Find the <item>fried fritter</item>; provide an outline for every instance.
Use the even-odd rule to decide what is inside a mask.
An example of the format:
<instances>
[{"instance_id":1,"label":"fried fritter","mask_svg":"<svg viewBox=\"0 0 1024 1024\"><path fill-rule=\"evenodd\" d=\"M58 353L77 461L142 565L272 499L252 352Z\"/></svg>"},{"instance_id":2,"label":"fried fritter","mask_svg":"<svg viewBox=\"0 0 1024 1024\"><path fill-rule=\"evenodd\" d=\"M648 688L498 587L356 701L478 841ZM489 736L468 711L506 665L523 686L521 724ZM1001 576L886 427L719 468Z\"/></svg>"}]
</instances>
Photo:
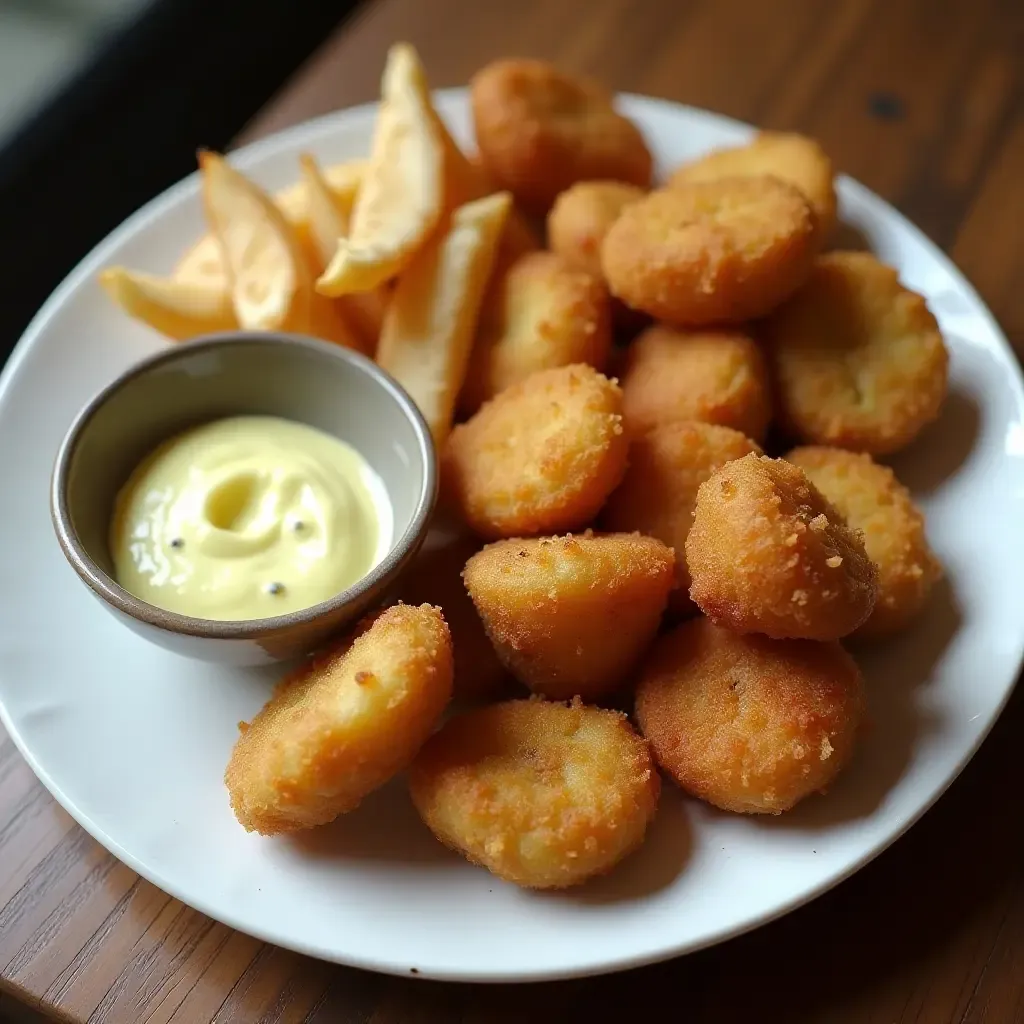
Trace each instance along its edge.
<instances>
[{"instance_id":1,"label":"fried fritter","mask_svg":"<svg viewBox=\"0 0 1024 1024\"><path fill-rule=\"evenodd\" d=\"M610 298L602 280L568 263L563 257L551 252L528 253L513 263L501 278L493 279L481 313L460 398L460 408L469 415L500 392L538 371L582 362L604 371L612 344Z\"/></svg>"},{"instance_id":2,"label":"fried fritter","mask_svg":"<svg viewBox=\"0 0 1024 1024\"><path fill-rule=\"evenodd\" d=\"M523 887L545 889L569 887L606 872L642 844L646 829L656 810L661 785L645 741L635 733L624 714L575 703L569 705L533 699L507 702L476 710L450 720L424 747L410 769L410 792L421 817L442 843L502 878Z\"/></svg>"},{"instance_id":3,"label":"fried fritter","mask_svg":"<svg viewBox=\"0 0 1024 1024\"><path fill-rule=\"evenodd\" d=\"M696 610L689 596L690 578L685 556L685 542L690 530L699 486L724 464L752 452L762 454L757 444L744 435L730 428L695 422L675 422L657 426L633 438L630 449L630 464L622 483L611 496L601 514L601 523L604 528L617 531L636 531L656 538L675 549L676 585L669 598L669 607L676 616L690 614Z\"/></svg>"},{"instance_id":4,"label":"fried fritter","mask_svg":"<svg viewBox=\"0 0 1024 1024\"><path fill-rule=\"evenodd\" d=\"M654 538L631 534L592 535L589 531L582 535L526 540L505 540L488 546L469 560L463 573L466 587L491 639L508 669L532 691L554 699L577 697L593 702L617 689L655 636L673 583L674 551Z\"/></svg>"},{"instance_id":5,"label":"fried fritter","mask_svg":"<svg viewBox=\"0 0 1024 1024\"><path fill-rule=\"evenodd\" d=\"M741 322L764 316L795 292L808 276L818 244L816 218L806 198L794 185L763 175L684 184L653 192L625 208L607 233L601 247L602 268L612 294L630 306L670 323L693 326Z\"/></svg>"},{"instance_id":6,"label":"fried fritter","mask_svg":"<svg viewBox=\"0 0 1024 1024\"><path fill-rule=\"evenodd\" d=\"M657 425L677 421L701 421L731 427L760 442L764 438L771 416L771 392L765 360L759 348L747 334L737 330L685 331L656 324L644 331L626 351L622 380L624 422L629 433L634 436Z\"/></svg>"},{"instance_id":7,"label":"fried fritter","mask_svg":"<svg viewBox=\"0 0 1024 1024\"><path fill-rule=\"evenodd\" d=\"M621 421L621 391L617 384L584 364L539 372L500 393L450 434L442 459L442 484L445 500L475 532L487 539L561 533L587 526L625 473L629 445Z\"/></svg>"},{"instance_id":8,"label":"fried fritter","mask_svg":"<svg viewBox=\"0 0 1024 1024\"><path fill-rule=\"evenodd\" d=\"M682 624L656 642L643 668L636 695L636 712L641 730L650 743L657 763L687 792L725 810L740 813L782 813L812 793L824 791L850 759L865 708L864 684L855 662L837 641L773 640L763 636L735 634L701 617Z\"/></svg>"},{"instance_id":9,"label":"fried fritter","mask_svg":"<svg viewBox=\"0 0 1024 1024\"><path fill-rule=\"evenodd\" d=\"M761 132L748 145L715 150L696 160L677 169L670 180L672 185L703 181L713 181L725 177L756 175L772 175L797 187L808 200L816 216L819 237L822 242L831 234L835 224L837 203L832 162L817 140L796 133Z\"/></svg>"},{"instance_id":10,"label":"fried fritter","mask_svg":"<svg viewBox=\"0 0 1024 1024\"><path fill-rule=\"evenodd\" d=\"M879 455L895 452L913 440L938 414L947 390L948 355L936 320L921 296L901 286L897 272L865 252L832 252L819 257L805 286L765 322L765 335L776 381L780 417L785 428L798 440L811 444L835 446Z\"/></svg>"},{"instance_id":11,"label":"fried fritter","mask_svg":"<svg viewBox=\"0 0 1024 1024\"><path fill-rule=\"evenodd\" d=\"M502 59L487 65L475 74L470 82L471 102L477 142L484 166L499 187L511 191L517 200L536 213L545 213L559 193L579 181L605 179L624 181L642 187L649 186L652 170L652 157L637 126L614 109L611 94L597 81L564 73L545 61L524 59Z\"/></svg>"},{"instance_id":12,"label":"fried fritter","mask_svg":"<svg viewBox=\"0 0 1024 1024\"><path fill-rule=\"evenodd\" d=\"M603 272L600 259L600 247L606 234L625 207L644 197L645 190L636 186L616 181L588 181L575 184L558 196L547 218L548 243L551 249L569 261L603 280Z\"/></svg>"},{"instance_id":13,"label":"fried fritter","mask_svg":"<svg viewBox=\"0 0 1024 1024\"><path fill-rule=\"evenodd\" d=\"M861 535L849 528L841 515L808 480L803 471L788 462L752 454L724 465L699 487L692 526L684 547L692 580L690 597L713 622L740 632L760 632L772 637L832 640L848 635L865 622L875 605L879 574L867 555Z\"/></svg>"},{"instance_id":14,"label":"fried fritter","mask_svg":"<svg viewBox=\"0 0 1024 1024\"><path fill-rule=\"evenodd\" d=\"M877 464L869 456L828 447L802 447L789 452L785 459L800 467L815 486L843 515L851 527L862 532L867 553L879 571L879 594L871 616L857 631L857 636L879 637L897 632L914 619L924 606L933 586L942 575L942 567L928 546L924 517L913 501L909 492L897 479L889 467Z\"/></svg>"},{"instance_id":15,"label":"fried fritter","mask_svg":"<svg viewBox=\"0 0 1024 1024\"><path fill-rule=\"evenodd\" d=\"M462 573L467 561L482 548L480 541L474 536L452 530L442 530L435 527L408 569L402 574L395 597L409 605L427 603L440 607L450 630L454 659L454 700L476 702L497 698L515 686L497 655L463 583Z\"/></svg>"},{"instance_id":16,"label":"fried fritter","mask_svg":"<svg viewBox=\"0 0 1024 1024\"><path fill-rule=\"evenodd\" d=\"M272 697L250 723L243 723L224 776L235 815L246 830L269 835L314 827L354 809L364 797L405 768L437 723L452 694L452 650L448 627L439 609L426 606L392 606L332 650L311 660L278 684Z\"/></svg>"}]
</instances>

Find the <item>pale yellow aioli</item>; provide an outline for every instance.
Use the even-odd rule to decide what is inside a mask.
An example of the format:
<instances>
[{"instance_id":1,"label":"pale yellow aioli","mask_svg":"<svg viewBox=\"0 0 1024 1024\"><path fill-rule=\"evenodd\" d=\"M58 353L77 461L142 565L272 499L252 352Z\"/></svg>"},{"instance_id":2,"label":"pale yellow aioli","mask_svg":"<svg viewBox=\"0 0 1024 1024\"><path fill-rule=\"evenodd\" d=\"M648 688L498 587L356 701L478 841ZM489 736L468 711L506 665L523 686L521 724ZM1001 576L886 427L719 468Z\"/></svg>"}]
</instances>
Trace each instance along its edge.
<instances>
[{"instance_id":1,"label":"pale yellow aioli","mask_svg":"<svg viewBox=\"0 0 1024 1024\"><path fill-rule=\"evenodd\" d=\"M359 580L386 556L392 540L392 512L385 488L363 457L350 445L310 426L274 417L241 415L212 422L169 439L138 466L118 495L111 532L111 549L117 580L130 594L162 608L202 619L229 620L264 618L305 608L330 598Z\"/></svg>"}]
</instances>

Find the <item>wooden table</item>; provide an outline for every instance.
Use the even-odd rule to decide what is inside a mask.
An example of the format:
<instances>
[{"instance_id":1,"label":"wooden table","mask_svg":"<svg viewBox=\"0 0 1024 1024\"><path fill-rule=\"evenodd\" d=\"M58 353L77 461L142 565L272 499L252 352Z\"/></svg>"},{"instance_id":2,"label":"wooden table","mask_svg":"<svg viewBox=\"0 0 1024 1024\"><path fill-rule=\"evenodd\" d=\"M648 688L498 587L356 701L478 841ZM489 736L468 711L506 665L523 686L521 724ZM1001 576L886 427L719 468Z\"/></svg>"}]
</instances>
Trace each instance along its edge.
<instances>
[{"instance_id":1,"label":"wooden table","mask_svg":"<svg viewBox=\"0 0 1024 1024\"><path fill-rule=\"evenodd\" d=\"M1024 694L1018 694L977 757L938 805L896 846L837 890L775 924L718 948L629 974L541 986L464 986L392 979L314 962L240 935L169 898L106 853L55 804L0 732L0 985L24 1002L59 1018L112 1024L303 1021L331 1024L606 1020L638 1013L641 993L670 1002L669 1018L697 1022L765 1021L875 1024L1024 1021L1024 830L1021 826L1019 738L1024 728ZM249 139L319 113L375 98L385 49L399 37L416 43L436 87L463 83L477 66L498 55L538 55L599 76L614 87L688 102L768 127L801 129L821 138L840 166L900 207L957 261L988 301L1020 352L1024 349L1024 3L1010 0L377 0L332 39L246 133Z\"/></svg>"}]
</instances>

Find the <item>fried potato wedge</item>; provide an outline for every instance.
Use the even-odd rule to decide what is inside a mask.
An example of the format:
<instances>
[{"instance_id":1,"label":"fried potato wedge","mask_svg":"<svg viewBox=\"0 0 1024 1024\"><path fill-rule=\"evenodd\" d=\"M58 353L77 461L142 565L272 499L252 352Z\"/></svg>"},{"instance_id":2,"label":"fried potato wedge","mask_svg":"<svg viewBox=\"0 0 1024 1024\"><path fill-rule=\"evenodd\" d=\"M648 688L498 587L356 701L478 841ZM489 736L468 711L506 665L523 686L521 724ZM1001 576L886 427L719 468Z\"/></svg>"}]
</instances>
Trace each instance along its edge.
<instances>
[{"instance_id":1,"label":"fried potato wedge","mask_svg":"<svg viewBox=\"0 0 1024 1024\"><path fill-rule=\"evenodd\" d=\"M418 405L432 431L436 445L440 447L450 431L455 405L466 371L479 311L493 266L498 244L512 200L508 193L499 193L460 207L453 214L447 231L431 240L400 277L384 321L377 354L378 364L398 380Z\"/></svg>"},{"instance_id":2,"label":"fried potato wedge","mask_svg":"<svg viewBox=\"0 0 1024 1024\"><path fill-rule=\"evenodd\" d=\"M215 235L208 233L201 238L181 257L174 269L172 276L180 280L196 280L211 284L219 284L227 291L228 280L220 245ZM350 213L365 170L365 161L353 160L321 168L321 179L337 207ZM273 201L299 235L300 242L310 255L308 183L304 180L274 194ZM322 268L318 265L315 272L319 273Z\"/></svg>"},{"instance_id":3,"label":"fried potato wedge","mask_svg":"<svg viewBox=\"0 0 1024 1024\"><path fill-rule=\"evenodd\" d=\"M200 156L204 204L207 219L220 244L236 315L241 326L252 329L302 331L308 327L311 315L312 284L311 275L295 233L282 213L266 193L216 154L204 151Z\"/></svg>"},{"instance_id":4,"label":"fried potato wedge","mask_svg":"<svg viewBox=\"0 0 1024 1024\"><path fill-rule=\"evenodd\" d=\"M219 287L230 302L228 278L219 241L213 234L206 234L183 255L173 269L171 277L180 282L194 282L213 287Z\"/></svg>"},{"instance_id":5,"label":"fried potato wedge","mask_svg":"<svg viewBox=\"0 0 1024 1024\"><path fill-rule=\"evenodd\" d=\"M152 275L115 266L104 269L99 276L100 283L112 300L131 316L173 340L182 341L210 333L237 328L238 324L228 293L224 287L199 280L183 280Z\"/></svg>"},{"instance_id":6,"label":"fried potato wedge","mask_svg":"<svg viewBox=\"0 0 1024 1024\"><path fill-rule=\"evenodd\" d=\"M279 330L312 335L351 348L365 348L349 326L342 313L329 299L314 293L312 271L294 230L269 195L216 154L204 153L199 157L204 181L204 202L208 220L219 242L229 283L231 300L240 327L258 330Z\"/></svg>"},{"instance_id":7,"label":"fried potato wedge","mask_svg":"<svg viewBox=\"0 0 1024 1024\"><path fill-rule=\"evenodd\" d=\"M300 158L300 166L305 190L308 221L309 249L316 273L321 273L331 261L340 240L348 235L358 184L347 194L331 187L325 174L311 155L303 154ZM383 285L371 291L342 296L335 300L344 316L360 336L368 351L373 351L379 337L389 296L387 287Z\"/></svg>"},{"instance_id":8,"label":"fried potato wedge","mask_svg":"<svg viewBox=\"0 0 1024 1024\"><path fill-rule=\"evenodd\" d=\"M317 282L318 291L333 296L372 290L402 271L439 222L444 206L444 149L432 107L426 77L415 50L407 44L396 44L390 48L382 82L382 99L369 164L354 206L349 236L340 241L332 261Z\"/></svg>"}]
</instances>

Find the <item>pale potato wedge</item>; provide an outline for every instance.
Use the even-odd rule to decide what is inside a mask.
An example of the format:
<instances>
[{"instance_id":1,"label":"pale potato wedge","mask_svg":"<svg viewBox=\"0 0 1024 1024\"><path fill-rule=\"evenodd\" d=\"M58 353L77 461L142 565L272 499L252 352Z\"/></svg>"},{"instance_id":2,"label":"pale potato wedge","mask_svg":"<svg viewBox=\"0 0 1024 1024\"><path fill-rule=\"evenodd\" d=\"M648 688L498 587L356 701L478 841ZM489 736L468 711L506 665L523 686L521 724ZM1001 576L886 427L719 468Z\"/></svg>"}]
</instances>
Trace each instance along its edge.
<instances>
[{"instance_id":1,"label":"pale potato wedge","mask_svg":"<svg viewBox=\"0 0 1024 1024\"><path fill-rule=\"evenodd\" d=\"M173 340L182 341L210 333L238 328L238 324L227 290L219 284L212 284L199 280L180 280L131 271L123 267L115 266L104 269L99 276L100 283L111 299L131 316Z\"/></svg>"},{"instance_id":2,"label":"pale potato wedge","mask_svg":"<svg viewBox=\"0 0 1024 1024\"><path fill-rule=\"evenodd\" d=\"M493 268L497 248L511 204L510 193L498 193L459 207L453 214L448 229L429 242L400 277L385 318L376 361L401 383L417 404L430 427L436 444L440 447L450 431L457 396L463 382L481 303Z\"/></svg>"},{"instance_id":3,"label":"pale potato wedge","mask_svg":"<svg viewBox=\"0 0 1024 1024\"><path fill-rule=\"evenodd\" d=\"M172 276L180 280L193 280L211 284L219 284L227 291L228 281L219 242L213 234L205 234L181 257L174 269ZM337 207L350 213L365 170L366 161L352 160L321 168L321 179ZM273 201L298 233L300 242L307 251L307 255L312 256L308 212L307 181L302 180L273 195ZM319 274L322 269L318 255L312 262L315 273Z\"/></svg>"},{"instance_id":4,"label":"pale potato wedge","mask_svg":"<svg viewBox=\"0 0 1024 1024\"><path fill-rule=\"evenodd\" d=\"M219 241L213 234L206 234L182 256L172 271L173 279L183 282L194 282L212 287L219 287L230 302L228 278Z\"/></svg>"},{"instance_id":5,"label":"pale potato wedge","mask_svg":"<svg viewBox=\"0 0 1024 1024\"><path fill-rule=\"evenodd\" d=\"M395 44L389 51L382 83L382 97L369 164L354 206L349 236L341 241L331 262L316 284L321 293L331 296L370 291L397 275L411 260L438 223L444 207L444 150L431 104L426 77L415 50L407 44Z\"/></svg>"},{"instance_id":6,"label":"pale potato wedge","mask_svg":"<svg viewBox=\"0 0 1024 1024\"><path fill-rule=\"evenodd\" d=\"M311 320L312 276L294 230L280 210L266 193L216 154L205 152L200 155L205 215L220 244L238 322L243 328L303 332Z\"/></svg>"},{"instance_id":7,"label":"pale potato wedge","mask_svg":"<svg viewBox=\"0 0 1024 1024\"><path fill-rule=\"evenodd\" d=\"M208 220L219 241L229 282L232 302L240 327L259 330L278 330L311 335L352 348L366 350L367 346L356 336L337 305L314 291L312 271L295 231L269 195L215 154L205 153L199 158L204 180L204 200Z\"/></svg>"},{"instance_id":8,"label":"pale potato wedge","mask_svg":"<svg viewBox=\"0 0 1024 1024\"><path fill-rule=\"evenodd\" d=\"M326 268L337 249L339 240L348 235L356 188L346 195L330 185L325 174L311 155L303 154L299 159L305 190L308 225L309 249L313 259L315 272L320 273ZM367 351L372 351L378 340L389 295L386 284L370 291L341 296L333 300L320 296L323 301L336 303L345 318L359 335Z\"/></svg>"}]
</instances>

